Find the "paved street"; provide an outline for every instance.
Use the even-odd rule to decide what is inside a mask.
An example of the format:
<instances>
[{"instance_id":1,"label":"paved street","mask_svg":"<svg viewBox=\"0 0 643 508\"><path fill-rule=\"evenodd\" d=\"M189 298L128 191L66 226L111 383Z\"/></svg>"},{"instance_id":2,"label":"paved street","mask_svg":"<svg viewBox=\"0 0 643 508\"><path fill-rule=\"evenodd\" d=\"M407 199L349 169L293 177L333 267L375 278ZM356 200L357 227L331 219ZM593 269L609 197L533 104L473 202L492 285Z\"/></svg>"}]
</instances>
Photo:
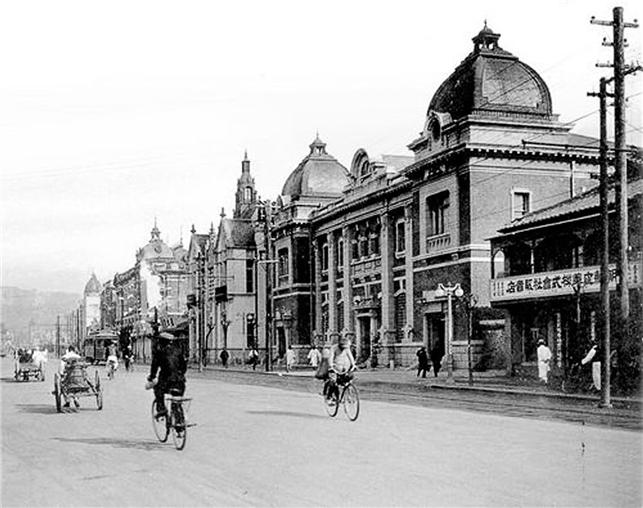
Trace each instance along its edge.
<instances>
[{"instance_id":1,"label":"paved street","mask_svg":"<svg viewBox=\"0 0 643 508\"><path fill-rule=\"evenodd\" d=\"M140 365L136 373L119 372L113 381L105 381L105 408L97 412L94 399L81 399L81 410L57 414L51 393L54 363L50 361L47 382L14 383L10 361L2 359L2 506L190 506L219 505L299 506L548 505L641 506L641 432L563 422L512 417L432 406L423 407L365 399L358 422L352 423L341 413L334 420L326 416L313 380L299 390L284 390L274 387L232 383L192 374L187 391L194 399L191 415L198 425L190 430L185 451L176 451L170 443L157 443L149 417L152 394L143 390L145 373Z\"/></svg>"}]
</instances>

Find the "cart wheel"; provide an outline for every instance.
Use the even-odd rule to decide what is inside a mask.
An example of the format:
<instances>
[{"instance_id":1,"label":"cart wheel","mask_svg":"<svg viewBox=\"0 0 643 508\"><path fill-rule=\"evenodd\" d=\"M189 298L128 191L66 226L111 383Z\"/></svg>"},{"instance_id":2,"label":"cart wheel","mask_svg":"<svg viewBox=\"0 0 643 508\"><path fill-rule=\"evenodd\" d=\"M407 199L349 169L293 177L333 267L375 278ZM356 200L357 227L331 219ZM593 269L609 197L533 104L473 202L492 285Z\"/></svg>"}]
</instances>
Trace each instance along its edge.
<instances>
[{"instance_id":1,"label":"cart wheel","mask_svg":"<svg viewBox=\"0 0 643 508\"><path fill-rule=\"evenodd\" d=\"M55 398L56 409L58 413L62 412L61 397L60 375L57 372L54 377L54 389L53 393Z\"/></svg>"},{"instance_id":2,"label":"cart wheel","mask_svg":"<svg viewBox=\"0 0 643 508\"><path fill-rule=\"evenodd\" d=\"M102 410L103 406L103 393L100 381L100 376L98 371L96 369L95 374L95 383L94 387L96 394L96 398L97 408L98 410Z\"/></svg>"}]
</instances>

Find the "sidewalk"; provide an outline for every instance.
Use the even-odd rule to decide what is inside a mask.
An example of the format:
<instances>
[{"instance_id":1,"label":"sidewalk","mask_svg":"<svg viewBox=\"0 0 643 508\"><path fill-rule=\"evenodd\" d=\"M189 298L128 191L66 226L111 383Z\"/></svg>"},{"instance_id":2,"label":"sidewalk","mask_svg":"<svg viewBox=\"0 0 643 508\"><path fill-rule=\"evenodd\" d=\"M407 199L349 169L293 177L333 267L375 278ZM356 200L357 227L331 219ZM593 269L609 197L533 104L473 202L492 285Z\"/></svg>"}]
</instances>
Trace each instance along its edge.
<instances>
[{"instance_id":1,"label":"sidewalk","mask_svg":"<svg viewBox=\"0 0 643 508\"><path fill-rule=\"evenodd\" d=\"M448 381L446 372L440 372L438 377L434 377L431 371L426 378L416 378L416 371L404 368L390 369L386 367L372 369L361 369L357 371L356 376L361 386L387 387L391 389L424 390L434 389L441 390L455 390L463 392L497 393L538 397L549 397L561 399L593 401L600 402L600 394L569 394L554 390L543 385L536 379L528 379L506 376L504 371L475 372L473 385L468 384L468 372L464 370L457 370L453 372L453 381ZM287 373L281 366L270 372L265 372L265 366L261 365L254 371L249 367L240 365L224 368L219 365L210 365L205 369L232 372L242 372L248 374L305 378L314 378L314 370L309 367L300 366ZM634 406L641 407L641 396L618 397L612 396L612 401Z\"/></svg>"}]
</instances>

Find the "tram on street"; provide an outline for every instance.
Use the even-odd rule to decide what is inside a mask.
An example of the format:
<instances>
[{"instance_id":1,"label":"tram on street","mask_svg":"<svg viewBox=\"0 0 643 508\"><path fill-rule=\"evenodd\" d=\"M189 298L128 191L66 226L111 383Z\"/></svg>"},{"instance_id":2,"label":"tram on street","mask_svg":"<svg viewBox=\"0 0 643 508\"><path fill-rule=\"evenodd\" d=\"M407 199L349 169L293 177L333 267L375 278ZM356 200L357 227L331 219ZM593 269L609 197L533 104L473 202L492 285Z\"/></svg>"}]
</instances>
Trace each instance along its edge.
<instances>
[{"instance_id":1,"label":"tram on street","mask_svg":"<svg viewBox=\"0 0 643 508\"><path fill-rule=\"evenodd\" d=\"M101 331L90 333L83 343L83 356L87 362L92 364L97 363L106 363L110 346L117 348L119 340L118 334L112 331L106 330L101 330Z\"/></svg>"}]
</instances>

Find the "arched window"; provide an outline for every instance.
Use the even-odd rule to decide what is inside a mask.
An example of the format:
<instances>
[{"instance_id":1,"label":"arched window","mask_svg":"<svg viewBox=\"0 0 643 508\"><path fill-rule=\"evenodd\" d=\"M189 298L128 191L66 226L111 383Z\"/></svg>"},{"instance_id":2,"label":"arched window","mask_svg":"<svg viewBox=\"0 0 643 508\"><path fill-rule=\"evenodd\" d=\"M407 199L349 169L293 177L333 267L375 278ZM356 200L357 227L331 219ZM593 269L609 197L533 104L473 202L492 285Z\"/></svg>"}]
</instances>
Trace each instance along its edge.
<instances>
[{"instance_id":1,"label":"arched window","mask_svg":"<svg viewBox=\"0 0 643 508\"><path fill-rule=\"evenodd\" d=\"M252 188L250 187L246 187L244 190L244 201L248 202L252 200Z\"/></svg>"},{"instance_id":2,"label":"arched window","mask_svg":"<svg viewBox=\"0 0 643 508\"><path fill-rule=\"evenodd\" d=\"M500 250L494 254L493 259L493 278L501 278L505 276L505 256L503 251Z\"/></svg>"}]
</instances>

